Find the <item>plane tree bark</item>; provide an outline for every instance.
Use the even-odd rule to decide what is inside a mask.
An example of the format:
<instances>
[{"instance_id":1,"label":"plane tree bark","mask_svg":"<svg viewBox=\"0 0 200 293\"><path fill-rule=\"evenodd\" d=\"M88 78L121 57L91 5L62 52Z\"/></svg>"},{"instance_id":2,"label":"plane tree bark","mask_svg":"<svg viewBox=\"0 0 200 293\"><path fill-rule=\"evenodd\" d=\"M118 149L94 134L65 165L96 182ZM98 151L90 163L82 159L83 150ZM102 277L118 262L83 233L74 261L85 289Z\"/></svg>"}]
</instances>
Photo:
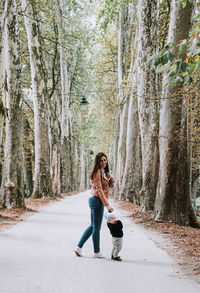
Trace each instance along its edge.
<instances>
[{"instance_id":1,"label":"plane tree bark","mask_svg":"<svg viewBox=\"0 0 200 293\"><path fill-rule=\"evenodd\" d=\"M158 6L159 0L139 0L138 5L138 46L137 50L138 58L137 86L138 108L139 125L141 136L142 164L142 186L140 193L141 210L144 211L149 210L153 210L155 201L158 176L159 163L158 142L158 121L159 123L158 115L157 88L157 83L155 70L149 65L148 58L156 53L158 41L157 40L157 26Z\"/></svg>"},{"instance_id":2,"label":"plane tree bark","mask_svg":"<svg viewBox=\"0 0 200 293\"><path fill-rule=\"evenodd\" d=\"M122 184L123 177L126 158L126 140L127 128L128 112L129 100L126 93L127 91L126 86L130 65L128 60L130 56L129 57L130 49L130 41L129 34L130 36L129 15L129 5L128 1L125 1L119 15L119 25L118 48L118 108L116 120L119 134L117 135L116 146L117 150L116 155L115 175L115 185L114 189L116 194L120 193L120 189Z\"/></svg>"},{"instance_id":3,"label":"plane tree bark","mask_svg":"<svg viewBox=\"0 0 200 293\"><path fill-rule=\"evenodd\" d=\"M35 146L35 161L34 184L34 188L32 196L33 198L37 198L45 196L52 196L50 168L50 144L48 127L49 119L49 112L48 97L46 85L45 69L44 64L42 50L42 42L40 28L40 23L39 18L37 13L36 4L35 0L22 0L22 7L25 12L24 17L26 31L27 33L30 58L32 86L34 101L34 124Z\"/></svg>"},{"instance_id":4,"label":"plane tree bark","mask_svg":"<svg viewBox=\"0 0 200 293\"><path fill-rule=\"evenodd\" d=\"M4 158L3 175L1 187L1 193L3 200L3 206L6 208L11 208L15 206L24 206L24 191L23 168L23 107L22 109L23 99L21 85L21 71L20 50L18 28L18 19L16 1L10 0L5 0L5 25L4 23L5 34L4 44L5 48L5 78L6 100L6 135L4 149Z\"/></svg>"},{"instance_id":5,"label":"plane tree bark","mask_svg":"<svg viewBox=\"0 0 200 293\"><path fill-rule=\"evenodd\" d=\"M3 136L3 126L5 114L4 104L3 93L3 84L5 71L4 68L3 47L4 40L4 32L3 28L4 16L5 4L5 0L2 0L0 3L0 45L0 183L1 185L2 177L2 154L3 150L2 146ZM0 198L1 200L1 195Z\"/></svg>"},{"instance_id":6,"label":"plane tree bark","mask_svg":"<svg viewBox=\"0 0 200 293\"><path fill-rule=\"evenodd\" d=\"M179 83L175 86L171 86L171 78L168 74L164 74L161 101L160 120L159 143L160 157L159 180L158 184L155 211L157 221L165 221L170 220L178 224L189 224L191 220L191 207L189 195L189 160L187 148L186 113L184 105L184 100L182 88L183 84ZM168 35L168 43L174 43L173 52L176 55L178 48L178 43L182 40L188 38L189 32L191 25L191 18L194 7L194 3L187 1L187 5L184 9L180 0L172 0L171 6L170 21Z\"/></svg>"}]
</instances>

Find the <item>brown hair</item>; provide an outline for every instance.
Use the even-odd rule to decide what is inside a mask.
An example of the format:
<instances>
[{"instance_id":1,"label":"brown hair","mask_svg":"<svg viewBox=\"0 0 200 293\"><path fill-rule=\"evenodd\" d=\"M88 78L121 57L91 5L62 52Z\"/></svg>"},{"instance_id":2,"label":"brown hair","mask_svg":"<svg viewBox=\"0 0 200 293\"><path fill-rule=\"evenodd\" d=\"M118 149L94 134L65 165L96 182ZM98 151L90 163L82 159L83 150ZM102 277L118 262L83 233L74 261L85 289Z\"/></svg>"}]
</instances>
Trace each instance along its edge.
<instances>
[{"instance_id":1,"label":"brown hair","mask_svg":"<svg viewBox=\"0 0 200 293\"><path fill-rule=\"evenodd\" d=\"M101 158L104 156L107 160L107 156L102 152L101 152L97 154L95 158L94 164L90 175L90 179L93 179L96 174L98 170L99 168L100 170L100 166ZM106 174L110 172L109 171L108 161L107 164L104 170L105 170Z\"/></svg>"}]
</instances>

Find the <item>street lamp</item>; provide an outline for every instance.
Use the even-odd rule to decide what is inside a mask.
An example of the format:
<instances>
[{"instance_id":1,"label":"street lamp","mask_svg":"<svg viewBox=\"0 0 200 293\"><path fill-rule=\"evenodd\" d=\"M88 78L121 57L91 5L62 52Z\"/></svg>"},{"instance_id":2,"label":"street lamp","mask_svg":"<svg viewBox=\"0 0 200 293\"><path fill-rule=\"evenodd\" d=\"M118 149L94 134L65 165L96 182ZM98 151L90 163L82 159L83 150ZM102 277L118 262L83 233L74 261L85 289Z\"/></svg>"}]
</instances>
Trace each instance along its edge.
<instances>
[{"instance_id":1,"label":"street lamp","mask_svg":"<svg viewBox=\"0 0 200 293\"><path fill-rule=\"evenodd\" d=\"M89 104L89 103L85 97L82 97L82 99L80 103L81 106L85 106Z\"/></svg>"}]
</instances>

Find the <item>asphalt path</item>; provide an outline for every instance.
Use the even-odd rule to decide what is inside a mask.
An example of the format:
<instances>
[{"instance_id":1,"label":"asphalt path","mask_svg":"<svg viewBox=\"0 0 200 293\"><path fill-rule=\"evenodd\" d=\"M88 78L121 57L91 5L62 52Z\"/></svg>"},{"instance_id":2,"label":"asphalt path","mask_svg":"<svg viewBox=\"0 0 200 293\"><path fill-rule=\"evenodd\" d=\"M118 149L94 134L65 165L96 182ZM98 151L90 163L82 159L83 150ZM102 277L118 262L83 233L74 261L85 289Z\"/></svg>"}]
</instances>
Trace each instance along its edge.
<instances>
[{"instance_id":1,"label":"asphalt path","mask_svg":"<svg viewBox=\"0 0 200 293\"><path fill-rule=\"evenodd\" d=\"M142 293L200 293L200 285L187 278L177 274L177 268L172 258L163 250L157 247L148 232L131 221L127 216L126 212L115 209L116 215L120 217L123 222L124 228L123 248L121 252L122 262L117 262L110 259L110 255L112 246L109 232L104 218L102 225L101 238L101 249L107 258L103 259L97 259L93 258L92 242L90 238L84 247L84 257L79 257L75 256L74 249L84 229L89 225L90 219L90 213L88 205L88 199L90 195L89 191L65 198L60 201L50 203L48 206L41 208L39 212L27 218L23 221L12 227L0 232L0 293L112 293L131 293L135 292Z\"/></svg>"}]
</instances>

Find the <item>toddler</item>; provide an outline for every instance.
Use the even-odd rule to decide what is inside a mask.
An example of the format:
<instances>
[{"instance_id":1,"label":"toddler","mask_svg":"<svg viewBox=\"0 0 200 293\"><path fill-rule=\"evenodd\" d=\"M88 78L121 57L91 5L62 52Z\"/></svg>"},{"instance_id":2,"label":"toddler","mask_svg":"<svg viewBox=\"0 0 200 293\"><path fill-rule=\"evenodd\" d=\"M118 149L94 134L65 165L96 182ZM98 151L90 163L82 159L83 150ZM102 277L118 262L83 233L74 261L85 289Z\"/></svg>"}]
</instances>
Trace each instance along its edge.
<instances>
[{"instance_id":1,"label":"toddler","mask_svg":"<svg viewBox=\"0 0 200 293\"><path fill-rule=\"evenodd\" d=\"M122 231L123 227L122 222L116 218L116 216L111 213L109 213L105 215L105 216L107 220L107 225L109 229L112 236L113 249L112 250L111 259L117 261L122 261L121 257L118 255L122 247L123 229Z\"/></svg>"}]
</instances>

